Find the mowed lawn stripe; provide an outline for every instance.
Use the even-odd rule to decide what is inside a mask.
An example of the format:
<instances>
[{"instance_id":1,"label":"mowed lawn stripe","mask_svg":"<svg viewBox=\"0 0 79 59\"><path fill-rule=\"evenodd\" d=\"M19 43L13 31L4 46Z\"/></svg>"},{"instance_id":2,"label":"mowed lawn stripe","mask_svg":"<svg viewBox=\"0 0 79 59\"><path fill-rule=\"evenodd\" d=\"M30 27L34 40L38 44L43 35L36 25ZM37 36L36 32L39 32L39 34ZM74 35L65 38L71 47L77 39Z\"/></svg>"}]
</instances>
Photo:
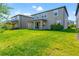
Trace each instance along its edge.
<instances>
[{"instance_id":1,"label":"mowed lawn stripe","mask_svg":"<svg viewBox=\"0 0 79 59\"><path fill-rule=\"evenodd\" d=\"M0 51L0 55L13 55L11 56L16 55L14 56L18 55L22 55L33 56L37 55L35 56L39 55L37 56L41 55L39 56L44 55L79 55L79 46L78 46L79 44L77 39L76 38L76 33L65 32L57 31L52 31L42 30L44 31L40 30L30 30L22 29L20 30L8 30L2 33L0 33L0 38L1 36L0 41L0 49L1 47Z\"/></svg>"}]
</instances>

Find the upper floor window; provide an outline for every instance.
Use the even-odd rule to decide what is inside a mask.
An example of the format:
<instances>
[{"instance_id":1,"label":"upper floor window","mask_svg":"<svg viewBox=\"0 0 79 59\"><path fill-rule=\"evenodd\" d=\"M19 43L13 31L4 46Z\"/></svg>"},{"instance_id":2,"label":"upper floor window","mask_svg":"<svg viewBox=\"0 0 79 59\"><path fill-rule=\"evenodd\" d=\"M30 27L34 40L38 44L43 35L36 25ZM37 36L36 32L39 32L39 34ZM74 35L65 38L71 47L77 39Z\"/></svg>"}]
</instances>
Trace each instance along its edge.
<instances>
[{"instance_id":1,"label":"upper floor window","mask_svg":"<svg viewBox=\"0 0 79 59\"><path fill-rule=\"evenodd\" d=\"M40 17L45 18L47 17L46 14L44 14Z\"/></svg>"},{"instance_id":2,"label":"upper floor window","mask_svg":"<svg viewBox=\"0 0 79 59\"><path fill-rule=\"evenodd\" d=\"M43 14L42 17L43 19Z\"/></svg>"},{"instance_id":3,"label":"upper floor window","mask_svg":"<svg viewBox=\"0 0 79 59\"><path fill-rule=\"evenodd\" d=\"M45 16L46 18L46 15Z\"/></svg>"},{"instance_id":4,"label":"upper floor window","mask_svg":"<svg viewBox=\"0 0 79 59\"><path fill-rule=\"evenodd\" d=\"M32 19L46 19L47 17L47 15L45 14L38 14L40 15L33 16Z\"/></svg>"},{"instance_id":5,"label":"upper floor window","mask_svg":"<svg viewBox=\"0 0 79 59\"><path fill-rule=\"evenodd\" d=\"M52 12L55 14L53 15L58 16L58 10L56 10Z\"/></svg>"},{"instance_id":6,"label":"upper floor window","mask_svg":"<svg viewBox=\"0 0 79 59\"><path fill-rule=\"evenodd\" d=\"M35 20L36 18L36 16L32 16L32 19Z\"/></svg>"},{"instance_id":7,"label":"upper floor window","mask_svg":"<svg viewBox=\"0 0 79 59\"><path fill-rule=\"evenodd\" d=\"M57 16L57 12L55 12L54 15Z\"/></svg>"},{"instance_id":8,"label":"upper floor window","mask_svg":"<svg viewBox=\"0 0 79 59\"><path fill-rule=\"evenodd\" d=\"M37 19L39 18L38 16Z\"/></svg>"},{"instance_id":9,"label":"upper floor window","mask_svg":"<svg viewBox=\"0 0 79 59\"><path fill-rule=\"evenodd\" d=\"M34 17L31 18L34 19Z\"/></svg>"}]
</instances>

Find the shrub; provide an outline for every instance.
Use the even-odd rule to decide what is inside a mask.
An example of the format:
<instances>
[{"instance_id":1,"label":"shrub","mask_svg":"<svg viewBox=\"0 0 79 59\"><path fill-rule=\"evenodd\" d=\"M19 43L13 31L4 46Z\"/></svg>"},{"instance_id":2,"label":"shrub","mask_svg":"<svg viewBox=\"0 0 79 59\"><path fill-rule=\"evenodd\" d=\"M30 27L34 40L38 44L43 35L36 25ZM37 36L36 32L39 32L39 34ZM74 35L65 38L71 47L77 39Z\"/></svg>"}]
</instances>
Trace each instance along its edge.
<instances>
[{"instance_id":1,"label":"shrub","mask_svg":"<svg viewBox=\"0 0 79 59\"><path fill-rule=\"evenodd\" d=\"M2 33L6 30L5 29L0 28L0 33Z\"/></svg>"},{"instance_id":2,"label":"shrub","mask_svg":"<svg viewBox=\"0 0 79 59\"><path fill-rule=\"evenodd\" d=\"M77 27L76 32L79 33L79 28L78 29Z\"/></svg>"},{"instance_id":3,"label":"shrub","mask_svg":"<svg viewBox=\"0 0 79 59\"><path fill-rule=\"evenodd\" d=\"M12 29L12 25L9 23L0 23L0 33L2 33L6 30Z\"/></svg>"},{"instance_id":4,"label":"shrub","mask_svg":"<svg viewBox=\"0 0 79 59\"><path fill-rule=\"evenodd\" d=\"M51 26L51 30L63 30L64 29L63 25L62 25L58 23L59 24L52 24Z\"/></svg>"},{"instance_id":5,"label":"shrub","mask_svg":"<svg viewBox=\"0 0 79 59\"><path fill-rule=\"evenodd\" d=\"M68 29L71 29L76 27L77 26L73 24L69 24L71 25L68 25Z\"/></svg>"},{"instance_id":6,"label":"shrub","mask_svg":"<svg viewBox=\"0 0 79 59\"><path fill-rule=\"evenodd\" d=\"M5 29L4 30L0 24L0 33L2 33L6 30Z\"/></svg>"},{"instance_id":7,"label":"shrub","mask_svg":"<svg viewBox=\"0 0 79 59\"><path fill-rule=\"evenodd\" d=\"M11 29L12 29L12 25L8 23L5 24L1 27L6 30Z\"/></svg>"}]
</instances>

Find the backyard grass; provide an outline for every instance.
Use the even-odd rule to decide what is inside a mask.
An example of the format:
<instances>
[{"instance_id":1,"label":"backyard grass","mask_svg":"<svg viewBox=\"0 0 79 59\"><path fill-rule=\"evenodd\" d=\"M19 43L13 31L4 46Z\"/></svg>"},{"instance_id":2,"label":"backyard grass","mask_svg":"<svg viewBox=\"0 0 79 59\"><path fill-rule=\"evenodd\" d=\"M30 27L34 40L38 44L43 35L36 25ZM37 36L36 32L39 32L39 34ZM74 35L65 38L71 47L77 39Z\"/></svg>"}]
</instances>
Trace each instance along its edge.
<instances>
[{"instance_id":1,"label":"backyard grass","mask_svg":"<svg viewBox=\"0 0 79 59\"><path fill-rule=\"evenodd\" d=\"M22 29L18 30L7 30L3 32L0 33L0 55L3 56L65 56L63 55L67 56L74 55L72 56L78 55L79 57L79 40L77 39L76 38L76 32L74 30L70 31L65 30L63 31L58 31L42 30L33 30Z\"/></svg>"}]
</instances>

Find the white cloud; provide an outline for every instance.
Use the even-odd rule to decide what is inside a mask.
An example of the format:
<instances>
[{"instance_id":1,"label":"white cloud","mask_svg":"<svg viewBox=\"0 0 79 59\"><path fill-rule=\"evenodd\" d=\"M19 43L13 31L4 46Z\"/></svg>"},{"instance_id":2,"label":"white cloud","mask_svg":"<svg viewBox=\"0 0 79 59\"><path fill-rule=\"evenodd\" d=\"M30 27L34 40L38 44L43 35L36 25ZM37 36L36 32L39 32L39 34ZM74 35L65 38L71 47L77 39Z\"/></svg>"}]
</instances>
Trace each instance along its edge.
<instances>
[{"instance_id":1,"label":"white cloud","mask_svg":"<svg viewBox=\"0 0 79 59\"><path fill-rule=\"evenodd\" d=\"M24 15L30 16L32 14L30 13L21 13Z\"/></svg>"},{"instance_id":2,"label":"white cloud","mask_svg":"<svg viewBox=\"0 0 79 59\"><path fill-rule=\"evenodd\" d=\"M74 16L75 15L75 11L73 11Z\"/></svg>"},{"instance_id":3,"label":"white cloud","mask_svg":"<svg viewBox=\"0 0 79 59\"><path fill-rule=\"evenodd\" d=\"M43 11L44 10L43 7L39 6L32 6L32 8L33 8L37 11Z\"/></svg>"},{"instance_id":4,"label":"white cloud","mask_svg":"<svg viewBox=\"0 0 79 59\"><path fill-rule=\"evenodd\" d=\"M76 19L74 14L70 14L69 19L70 20L71 20L75 21Z\"/></svg>"},{"instance_id":5,"label":"white cloud","mask_svg":"<svg viewBox=\"0 0 79 59\"><path fill-rule=\"evenodd\" d=\"M43 11L44 9L40 6L35 10L39 11Z\"/></svg>"},{"instance_id":6,"label":"white cloud","mask_svg":"<svg viewBox=\"0 0 79 59\"><path fill-rule=\"evenodd\" d=\"M21 11L20 10L16 10L14 13L14 15L21 14Z\"/></svg>"},{"instance_id":7,"label":"white cloud","mask_svg":"<svg viewBox=\"0 0 79 59\"><path fill-rule=\"evenodd\" d=\"M28 12L25 13L20 11L20 10L16 10L18 11L14 12L14 15L20 14L30 16L32 14L30 13L26 13Z\"/></svg>"},{"instance_id":8,"label":"white cloud","mask_svg":"<svg viewBox=\"0 0 79 59\"><path fill-rule=\"evenodd\" d=\"M32 6L32 8L37 8L37 6Z\"/></svg>"},{"instance_id":9,"label":"white cloud","mask_svg":"<svg viewBox=\"0 0 79 59\"><path fill-rule=\"evenodd\" d=\"M69 14L69 18L67 19L75 21L76 20L75 15L75 11L71 11Z\"/></svg>"}]
</instances>

